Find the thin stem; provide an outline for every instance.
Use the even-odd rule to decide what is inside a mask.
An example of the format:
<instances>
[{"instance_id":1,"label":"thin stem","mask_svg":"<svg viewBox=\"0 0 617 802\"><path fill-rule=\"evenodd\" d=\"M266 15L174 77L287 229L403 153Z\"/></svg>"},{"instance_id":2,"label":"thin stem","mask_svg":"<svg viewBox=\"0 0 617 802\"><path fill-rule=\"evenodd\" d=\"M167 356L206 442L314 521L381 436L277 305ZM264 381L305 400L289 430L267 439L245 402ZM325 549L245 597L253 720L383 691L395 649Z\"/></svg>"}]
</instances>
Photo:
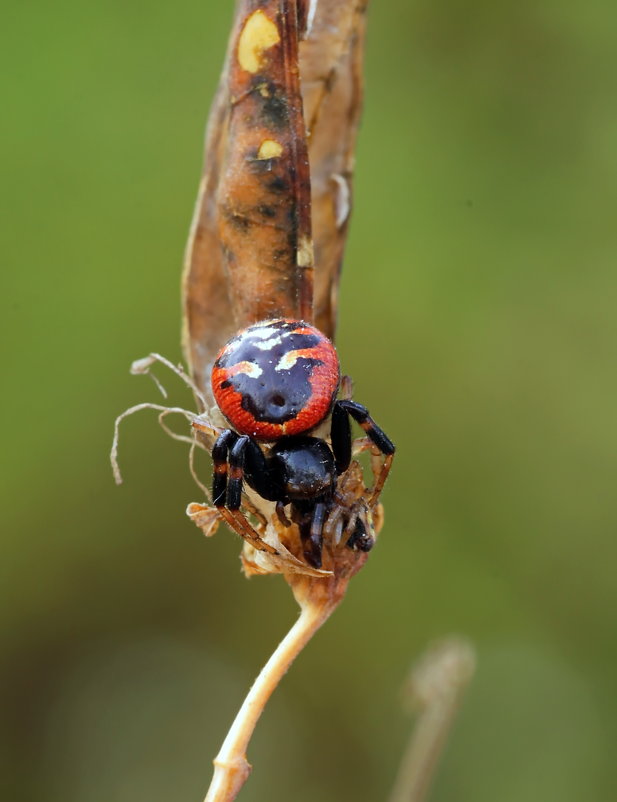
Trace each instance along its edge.
<instances>
[{"instance_id":1,"label":"thin stem","mask_svg":"<svg viewBox=\"0 0 617 802\"><path fill-rule=\"evenodd\" d=\"M302 607L300 616L276 649L258 676L243 703L214 761L215 768L213 778L204 802L230 802L234 800L250 774L251 767L246 758L247 748L258 720L269 698L296 657L334 609L333 605L307 602Z\"/></svg>"},{"instance_id":2,"label":"thin stem","mask_svg":"<svg viewBox=\"0 0 617 802\"><path fill-rule=\"evenodd\" d=\"M411 737L402 760L396 785L390 802L424 802L449 733L457 708L457 699L452 698L445 702L440 702L424 711L419 718Z\"/></svg>"},{"instance_id":3,"label":"thin stem","mask_svg":"<svg viewBox=\"0 0 617 802\"><path fill-rule=\"evenodd\" d=\"M475 671L475 654L470 644L464 640L452 638L432 648L411 673L408 691L414 703L420 706L421 710L401 762L395 786L388 802L422 802L426 800L429 789L465 690Z\"/></svg>"}]
</instances>

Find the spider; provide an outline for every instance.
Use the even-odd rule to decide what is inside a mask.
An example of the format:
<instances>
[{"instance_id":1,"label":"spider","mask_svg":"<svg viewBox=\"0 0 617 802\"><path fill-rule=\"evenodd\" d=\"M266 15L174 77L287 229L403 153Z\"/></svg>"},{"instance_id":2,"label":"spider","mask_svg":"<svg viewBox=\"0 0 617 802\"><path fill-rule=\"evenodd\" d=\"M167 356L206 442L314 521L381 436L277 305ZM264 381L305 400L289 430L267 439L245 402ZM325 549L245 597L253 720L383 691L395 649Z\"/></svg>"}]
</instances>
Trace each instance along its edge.
<instances>
[{"instance_id":1,"label":"spider","mask_svg":"<svg viewBox=\"0 0 617 802\"><path fill-rule=\"evenodd\" d=\"M385 458L368 503L370 508L375 506L391 465L395 447L363 405L347 399L337 399L340 382L340 366L334 346L318 329L302 321L283 318L256 323L239 332L220 351L212 369L212 390L218 406L233 428L224 429L218 436L212 449L213 471L212 494L214 504L231 527L258 549L273 552L273 548L263 540L240 510L244 481L262 498L275 504L276 515L284 526L298 525L306 561L315 568L321 568L324 525L336 502L337 479L350 467L352 452L351 418L362 427L370 441ZM368 550L372 544L359 519L346 544L351 548ZM313 431L331 415L329 443ZM290 508L290 521L284 509L288 504ZM195 428L201 428L201 423L194 421ZM264 452L260 443L269 444Z\"/></svg>"}]
</instances>

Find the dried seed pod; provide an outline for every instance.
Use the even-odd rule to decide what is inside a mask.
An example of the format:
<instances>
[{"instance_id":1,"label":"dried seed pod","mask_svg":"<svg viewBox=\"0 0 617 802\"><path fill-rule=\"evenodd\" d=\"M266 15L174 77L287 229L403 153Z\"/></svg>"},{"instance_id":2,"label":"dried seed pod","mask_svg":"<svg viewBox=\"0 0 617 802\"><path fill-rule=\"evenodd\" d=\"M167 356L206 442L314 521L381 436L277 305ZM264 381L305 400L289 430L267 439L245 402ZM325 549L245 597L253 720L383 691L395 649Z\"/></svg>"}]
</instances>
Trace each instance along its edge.
<instances>
[{"instance_id":1,"label":"dried seed pod","mask_svg":"<svg viewBox=\"0 0 617 802\"><path fill-rule=\"evenodd\" d=\"M352 205L352 186L356 140L362 105L363 84L362 73L365 38L367 0L338 1L334 0L320 0L311 4L314 12L309 18L308 34L300 46L300 69L305 117L308 131L312 194L312 223L315 257L314 324L330 338L334 339L337 318L339 282Z\"/></svg>"},{"instance_id":2,"label":"dried seed pod","mask_svg":"<svg viewBox=\"0 0 617 802\"><path fill-rule=\"evenodd\" d=\"M335 331L339 277L350 212L353 157L362 96L361 66L363 50L366 0L308 0L297 4L290 0L263 2L239 0L223 75L210 115L205 150L205 165L186 254L183 287L185 319L183 341L186 358L196 383L211 401L207 378L217 351L236 331L261 318L287 316L313 321L331 340ZM314 282L311 278L311 198L315 260ZM307 141L311 180L306 168ZM314 284L314 312L309 312ZM300 86L296 53L299 47ZM304 119L299 91L304 99Z\"/></svg>"},{"instance_id":3,"label":"dried seed pod","mask_svg":"<svg viewBox=\"0 0 617 802\"><path fill-rule=\"evenodd\" d=\"M298 48L302 22L295 0L265 0L259 3L247 1L239 3L229 47L223 81L214 108L207 142L206 169L188 249L185 277L185 350L198 384L205 388L205 375L215 353L230 333L262 319L284 317L313 320L313 249L311 236L310 175L300 85ZM219 338L213 349L213 331Z\"/></svg>"}]
</instances>

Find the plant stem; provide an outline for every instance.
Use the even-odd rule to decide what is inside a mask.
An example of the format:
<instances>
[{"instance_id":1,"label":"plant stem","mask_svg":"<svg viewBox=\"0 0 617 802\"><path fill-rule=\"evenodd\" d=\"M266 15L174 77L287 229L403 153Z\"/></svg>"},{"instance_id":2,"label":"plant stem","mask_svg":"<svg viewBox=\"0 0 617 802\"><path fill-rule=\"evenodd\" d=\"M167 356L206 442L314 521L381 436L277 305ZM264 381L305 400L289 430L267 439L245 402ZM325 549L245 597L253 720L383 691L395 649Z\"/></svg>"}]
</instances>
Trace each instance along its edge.
<instances>
[{"instance_id":1,"label":"plant stem","mask_svg":"<svg viewBox=\"0 0 617 802\"><path fill-rule=\"evenodd\" d=\"M273 653L253 684L228 733L214 762L214 775L204 802L230 802L235 799L250 774L251 767L246 758L247 748L258 720L269 698L296 657L328 617L336 605L308 601L302 605L300 616Z\"/></svg>"},{"instance_id":2,"label":"plant stem","mask_svg":"<svg viewBox=\"0 0 617 802\"><path fill-rule=\"evenodd\" d=\"M446 742L465 690L475 671L475 654L471 644L459 638L452 638L433 647L414 668L409 680L408 694L421 710L399 768L397 779L389 802L425 802L439 760L443 752Z\"/></svg>"},{"instance_id":3,"label":"plant stem","mask_svg":"<svg viewBox=\"0 0 617 802\"><path fill-rule=\"evenodd\" d=\"M439 702L422 713L417 723L402 760L396 786L391 798L390 802L424 802L456 713L457 699L453 697L445 702Z\"/></svg>"}]
</instances>

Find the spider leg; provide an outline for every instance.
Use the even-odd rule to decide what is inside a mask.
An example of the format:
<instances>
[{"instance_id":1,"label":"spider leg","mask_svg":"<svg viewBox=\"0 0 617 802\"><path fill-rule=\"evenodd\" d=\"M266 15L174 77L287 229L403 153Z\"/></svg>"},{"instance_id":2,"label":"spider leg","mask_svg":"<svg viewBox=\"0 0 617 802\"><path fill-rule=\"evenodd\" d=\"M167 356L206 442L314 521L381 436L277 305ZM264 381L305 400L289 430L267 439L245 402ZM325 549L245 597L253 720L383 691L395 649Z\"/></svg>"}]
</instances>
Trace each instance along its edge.
<instances>
[{"instance_id":1,"label":"spider leg","mask_svg":"<svg viewBox=\"0 0 617 802\"><path fill-rule=\"evenodd\" d=\"M229 458L229 480L227 490L227 507L233 511L239 510L241 503L241 497L244 475L244 470L245 452L249 439L247 435L240 436L230 449Z\"/></svg>"},{"instance_id":2,"label":"spider leg","mask_svg":"<svg viewBox=\"0 0 617 802\"><path fill-rule=\"evenodd\" d=\"M232 429L226 429L217 438L212 449L213 470L212 487L212 495L213 503L217 508L221 509L226 506L228 476L228 452L238 439L238 435Z\"/></svg>"},{"instance_id":3,"label":"spider leg","mask_svg":"<svg viewBox=\"0 0 617 802\"><path fill-rule=\"evenodd\" d=\"M324 535L336 545L339 543L343 525L343 508L340 503L336 503L331 506L324 524Z\"/></svg>"},{"instance_id":4,"label":"spider leg","mask_svg":"<svg viewBox=\"0 0 617 802\"><path fill-rule=\"evenodd\" d=\"M244 461L248 444L252 442L249 437L245 435L240 437L230 430L232 436L223 441L221 452L217 451L216 457L218 461L219 469L217 474L217 462L215 462L214 482L218 476L224 476L225 486L225 497L219 499L215 494L213 481L213 496L216 506L220 508L225 519L233 529L258 550L274 554L278 553L275 548L265 542L240 509L244 472ZM224 469L220 462L222 449L226 451ZM227 482L227 451L229 455L229 479ZM220 444L223 434L216 442ZM215 459L215 452L213 448L213 462Z\"/></svg>"},{"instance_id":5,"label":"spider leg","mask_svg":"<svg viewBox=\"0 0 617 802\"><path fill-rule=\"evenodd\" d=\"M243 514L239 511L231 511L224 507L219 507L218 511L229 527L233 531L252 545L255 549L273 554L279 554L276 550L262 539Z\"/></svg>"},{"instance_id":6,"label":"spider leg","mask_svg":"<svg viewBox=\"0 0 617 802\"><path fill-rule=\"evenodd\" d=\"M306 562L313 567L318 569L322 567L322 554L323 536L327 507L326 501L323 497L316 500L296 500L291 502L291 513L292 521L298 525L299 532L302 543L303 553Z\"/></svg>"},{"instance_id":7,"label":"spider leg","mask_svg":"<svg viewBox=\"0 0 617 802\"><path fill-rule=\"evenodd\" d=\"M359 403L349 400L338 400L335 405L343 409L359 424L374 443L384 455L394 454L395 450L395 446L382 429L378 426L370 415L368 409Z\"/></svg>"},{"instance_id":8,"label":"spider leg","mask_svg":"<svg viewBox=\"0 0 617 802\"><path fill-rule=\"evenodd\" d=\"M234 531L253 546L256 550L265 552L275 555L279 553L275 548L262 539L259 534L245 516L240 510L230 510L223 508L219 510L223 517L233 531Z\"/></svg>"},{"instance_id":9,"label":"spider leg","mask_svg":"<svg viewBox=\"0 0 617 802\"><path fill-rule=\"evenodd\" d=\"M244 470L244 480L256 491L258 495L267 500L277 502L282 500L282 491L279 485L275 482L267 459L256 441L248 437L243 449L244 453L243 472Z\"/></svg>"},{"instance_id":10,"label":"spider leg","mask_svg":"<svg viewBox=\"0 0 617 802\"><path fill-rule=\"evenodd\" d=\"M304 545L304 554L308 562L317 568L321 568L322 564L323 529L326 510L326 506L324 502L318 502L315 506L311 523L308 541Z\"/></svg>"},{"instance_id":11,"label":"spider leg","mask_svg":"<svg viewBox=\"0 0 617 802\"><path fill-rule=\"evenodd\" d=\"M368 501L368 505L372 509L376 506L391 468L394 454L390 454L385 456L381 469L377 477L370 497Z\"/></svg>"},{"instance_id":12,"label":"spider leg","mask_svg":"<svg viewBox=\"0 0 617 802\"><path fill-rule=\"evenodd\" d=\"M335 458L335 465L337 475L344 473L350 465L352 453L352 444L351 427L348 413L340 401L335 403L332 413L331 426L331 435L332 451Z\"/></svg>"},{"instance_id":13,"label":"spider leg","mask_svg":"<svg viewBox=\"0 0 617 802\"><path fill-rule=\"evenodd\" d=\"M255 505L247 495L244 500L244 505L248 510L259 522L262 533L266 529L268 522L267 518Z\"/></svg>"},{"instance_id":14,"label":"spider leg","mask_svg":"<svg viewBox=\"0 0 617 802\"><path fill-rule=\"evenodd\" d=\"M395 446L382 429L378 426L370 415L367 408L356 402L346 399L336 401L332 415L332 445L338 470L339 463L344 470L348 467L351 456L351 437L349 423L349 417L353 418L362 428L375 446L384 456L383 463L379 472L376 476L375 483L368 504L371 509L376 506L391 467L395 450ZM347 429L345 429L342 420L343 415L347 420Z\"/></svg>"}]
</instances>

